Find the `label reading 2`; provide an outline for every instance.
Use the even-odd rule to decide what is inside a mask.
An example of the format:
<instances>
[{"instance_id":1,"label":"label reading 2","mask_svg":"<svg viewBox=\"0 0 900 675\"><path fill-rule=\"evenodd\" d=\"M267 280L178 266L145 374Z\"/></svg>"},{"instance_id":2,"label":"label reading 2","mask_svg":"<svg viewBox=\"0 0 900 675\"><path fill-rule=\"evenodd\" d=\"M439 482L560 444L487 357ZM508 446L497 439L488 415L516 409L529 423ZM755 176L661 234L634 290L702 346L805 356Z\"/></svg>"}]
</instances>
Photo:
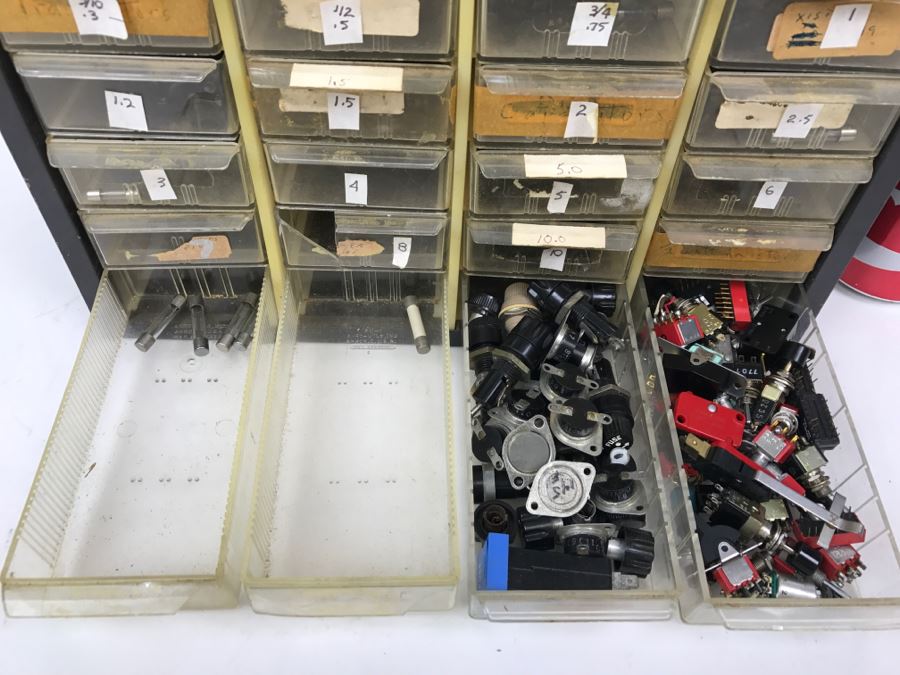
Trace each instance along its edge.
<instances>
[{"instance_id":1,"label":"label reading 2","mask_svg":"<svg viewBox=\"0 0 900 675\"><path fill-rule=\"evenodd\" d=\"M367 205L367 196L368 190L367 175L363 174L358 174L344 173L345 191L345 202L349 204L363 205Z\"/></svg>"},{"instance_id":2,"label":"label reading 2","mask_svg":"<svg viewBox=\"0 0 900 675\"><path fill-rule=\"evenodd\" d=\"M119 4L116 0L68 0L76 25L79 35L100 35L124 40L128 38L128 33Z\"/></svg>"},{"instance_id":3,"label":"label reading 2","mask_svg":"<svg viewBox=\"0 0 900 675\"><path fill-rule=\"evenodd\" d=\"M573 101L570 106L569 114L566 127L564 134L564 138L588 138L596 143L598 136L598 127L599 105L595 102Z\"/></svg>"},{"instance_id":4,"label":"label reading 2","mask_svg":"<svg viewBox=\"0 0 900 675\"><path fill-rule=\"evenodd\" d=\"M361 0L341 0L334 2L320 2L320 11L322 26L323 41L326 46L348 44L359 44L363 42Z\"/></svg>"},{"instance_id":5,"label":"label reading 2","mask_svg":"<svg viewBox=\"0 0 900 675\"><path fill-rule=\"evenodd\" d=\"M113 128L127 129L148 132L147 120L141 95L110 91L105 91L106 104L109 126Z\"/></svg>"},{"instance_id":6,"label":"label reading 2","mask_svg":"<svg viewBox=\"0 0 900 675\"><path fill-rule=\"evenodd\" d=\"M607 47L610 39L620 3L576 2L567 43L568 46L594 46Z\"/></svg>"}]
</instances>

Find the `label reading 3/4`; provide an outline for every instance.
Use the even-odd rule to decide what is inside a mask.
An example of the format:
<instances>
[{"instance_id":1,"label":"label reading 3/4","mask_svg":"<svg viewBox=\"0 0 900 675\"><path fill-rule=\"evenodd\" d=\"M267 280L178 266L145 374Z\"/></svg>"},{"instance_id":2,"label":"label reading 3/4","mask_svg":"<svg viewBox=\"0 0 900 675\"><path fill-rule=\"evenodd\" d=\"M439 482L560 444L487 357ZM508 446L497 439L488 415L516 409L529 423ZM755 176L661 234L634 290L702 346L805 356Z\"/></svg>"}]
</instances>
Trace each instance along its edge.
<instances>
[{"instance_id":1,"label":"label reading 3/4","mask_svg":"<svg viewBox=\"0 0 900 675\"><path fill-rule=\"evenodd\" d=\"M359 44L363 43L361 0L339 0L320 3L320 11L322 26L323 41L326 46L349 44Z\"/></svg>"},{"instance_id":2,"label":"label reading 3/4","mask_svg":"<svg viewBox=\"0 0 900 675\"><path fill-rule=\"evenodd\" d=\"M105 96L109 127L114 128L125 129L148 132L147 120L141 95L110 91L105 91Z\"/></svg>"},{"instance_id":3,"label":"label reading 3/4","mask_svg":"<svg viewBox=\"0 0 900 675\"><path fill-rule=\"evenodd\" d=\"M128 33L119 4L116 0L68 0L76 25L79 35L98 35L111 37L124 40L128 38Z\"/></svg>"},{"instance_id":4,"label":"label reading 3/4","mask_svg":"<svg viewBox=\"0 0 900 675\"><path fill-rule=\"evenodd\" d=\"M345 202L349 204L363 205L367 205L367 196L368 192L367 175L363 174L344 173L345 191Z\"/></svg>"},{"instance_id":5,"label":"label reading 3/4","mask_svg":"<svg viewBox=\"0 0 900 675\"><path fill-rule=\"evenodd\" d=\"M568 46L594 46L607 47L610 39L620 3L584 2L576 3L567 43Z\"/></svg>"},{"instance_id":6,"label":"label reading 3/4","mask_svg":"<svg viewBox=\"0 0 900 675\"><path fill-rule=\"evenodd\" d=\"M405 269L408 264L412 246L412 237L393 237L393 258L392 265L401 269Z\"/></svg>"},{"instance_id":7,"label":"label reading 3/4","mask_svg":"<svg viewBox=\"0 0 900 675\"><path fill-rule=\"evenodd\" d=\"M523 246L547 248L575 248L602 249L606 248L606 231L604 227L563 226L550 223L546 224L514 223L512 229L511 243L515 246Z\"/></svg>"},{"instance_id":8,"label":"label reading 3/4","mask_svg":"<svg viewBox=\"0 0 900 675\"><path fill-rule=\"evenodd\" d=\"M769 181L764 183L759 192L753 205L753 208L760 209L772 210L776 208L788 183L783 181Z\"/></svg>"},{"instance_id":9,"label":"label reading 3/4","mask_svg":"<svg viewBox=\"0 0 900 675\"><path fill-rule=\"evenodd\" d=\"M547 248L542 253L540 264L540 268L562 272L564 268L566 259L567 252L567 248Z\"/></svg>"},{"instance_id":10,"label":"label reading 3/4","mask_svg":"<svg viewBox=\"0 0 900 675\"><path fill-rule=\"evenodd\" d=\"M563 214L566 212L572 193L574 186L572 183L554 181L553 184L547 206L547 212L555 214Z\"/></svg>"},{"instance_id":11,"label":"label reading 3/4","mask_svg":"<svg viewBox=\"0 0 900 675\"><path fill-rule=\"evenodd\" d=\"M589 138L596 143L598 136L598 128L599 106L596 102L573 101L570 106L567 124L564 133L564 138Z\"/></svg>"},{"instance_id":12,"label":"label reading 3/4","mask_svg":"<svg viewBox=\"0 0 900 675\"><path fill-rule=\"evenodd\" d=\"M773 133L773 138L782 138L805 139L812 128L816 125L816 121L824 106L825 105L812 103L810 104L796 104L787 106L776 129Z\"/></svg>"},{"instance_id":13,"label":"label reading 3/4","mask_svg":"<svg viewBox=\"0 0 900 675\"><path fill-rule=\"evenodd\" d=\"M360 97L356 95L341 93L328 93L328 106L327 110L329 130L359 130L360 126Z\"/></svg>"},{"instance_id":14,"label":"label reading 3/4","mask_svg":"<svg viewBox=\"0 0 900 675\"><path fill-rule=\"evenodd\" d=\"M165 171L161 169L149 169L140 171L141 176L150 197L151 201L170 201L177 200L177 196L173 188Z\"/></svg>"}]
</instances>

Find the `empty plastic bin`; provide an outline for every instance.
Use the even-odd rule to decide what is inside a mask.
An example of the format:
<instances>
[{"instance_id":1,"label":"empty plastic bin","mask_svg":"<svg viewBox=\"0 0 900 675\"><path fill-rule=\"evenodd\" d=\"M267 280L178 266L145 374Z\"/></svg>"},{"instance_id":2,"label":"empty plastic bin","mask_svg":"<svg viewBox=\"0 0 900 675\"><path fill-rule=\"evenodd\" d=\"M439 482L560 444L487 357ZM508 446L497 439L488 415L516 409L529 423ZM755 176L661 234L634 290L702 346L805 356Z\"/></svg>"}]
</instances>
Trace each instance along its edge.
<instances>
[{"instance_id":1,"label":"empty plastic bin","mask_svg":"<svg viewBox=\"0 0 900 675\"><path fill-rule=\"evenodd\" d=\"M220 59L147 57L24 52L13 55L14 66L23 80L47 131L114 136L156 135L163 136L234 136L239 129L224 61Z\"/></svg>"},{"instance_id":2,"label":"empty plastic bin","mask_svg":"<svg viewBox=\"0 0 900 675\"><path fill-rule=\"evenodd\" d=\"M577 150L571 154L561 155L543 149L524 153L520 151L482 149L473 149L471 156L470 189L472 212L482 215L505 214L553 215L558 218L580 218L592 216L637 217L643 214L651 197L660 166L660 155L656 152L629 151L622 153Z\"/></svg>"},{"instance_id":3,"label":"empty plastic bin","mask_svg":"<svg viewBox=\"0 0 900 675\"><path fill-rule=\"evenodd\" d=\"M266 135L314 138L333 138L431 143L446 142L452 134L452 115L451 104L454 99L454 70L450 66L406 64L376 66L325 61L295 62L255 58L249 60L248 68L262 132ZM359 97L347 99L347 94Z\"/></svg>"},{"instance_id":4,"label":"empty plastic bin","mask_svg":"<svg viewBox=\"0 0 900 675\"><path fill-rule=\"evenodd\" d=\"M60 169L77 204L82 208L129 205L175 207L246 207L253 203L252 188L241 145L233 142L140 141L86 140L51 137L46 144L51 165Z\"/></svg>"},{"instance_id":5,"label":"empty plastic bin","mask_svg":"<svg viewBox=\"0 0 900 675\"><path fill-rule=\"evenodd\" d=\"M289 271L267 404L267 422L258 469L250 546L243 578L249 601L256 612L287 615L401 614L408 611L449 609L453 605L459 572L452 452L449 442L449 350L443 275L373 270ZM426 354L416 351L404 299L413 295L431 348Z\"/></svg>"},{"instance_id":6,"label":"empty plastic bin","mask_svg":"<svg viewBox=\"0 0 900 675\"><path fill-rule=\"evenodd\" d=\"M266 385L273 356L277 319L271 286L263 268L210 268L107 271L102 278L82 345L8 554L2 577L3 602L8 616L56 616L172 613L179 610L235 606L240 588L240 567L247 534L257 442L262 430ZM139 351L134 343L175 300L195 293L203 302L211 349L207 356L195 356L189 307L185 304L148 352ZM214 345L235 314L244 293L257 296L254 336L248 350L218 351Z\"/></svg>"},{"instance_id":7,"label":"empty plastic bin","mask_svg":"<svg viewBox=\"0 0 900 675\"><path fill-rule=\"evenodd\" d=\"M484 59L568 59L646 63L650 62L679 64L686 61L702 5L700 0L675 1L671 0L624 0L618 3L591 3L557 2L553 0L484 0L480 3L478 53Z\"/></svg>"}]
</instances>

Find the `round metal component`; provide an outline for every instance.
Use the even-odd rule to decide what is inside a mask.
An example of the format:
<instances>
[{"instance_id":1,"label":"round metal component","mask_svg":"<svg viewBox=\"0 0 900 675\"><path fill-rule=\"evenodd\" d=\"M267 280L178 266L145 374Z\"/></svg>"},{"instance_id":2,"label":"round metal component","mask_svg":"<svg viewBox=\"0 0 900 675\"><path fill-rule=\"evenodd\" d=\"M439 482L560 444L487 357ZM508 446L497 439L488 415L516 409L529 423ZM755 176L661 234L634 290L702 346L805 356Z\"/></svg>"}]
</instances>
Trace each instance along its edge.
<instances>
[{"instance_id":1,"label":"round metal component","mask_svg":"<svg viewBox=\"0 0 900 675\"><path fill-rule=\"evenodd\" d=\"M774 428L777 426L781 427L780 435L788 438L794 435L797 431L799 427L799 421L797 413L789 407L782 406L773 416L770 422L770 427Z\"/></svg>"},{"instance_id":2,"label":"round metal component","mask_svg":"<svg viewBox=\"0 0 900 675\"><path fill-rule=\"evenodd\" d=\"M555 444L546 418L539 415L515 428L504 440L502 451L502 458L511 483L514 488L523 490L530 486L540 469L555 458Z\"/></svg>"},{"instance_id":3,"label":"round metal component","mask_svg":"<svg viewBox=\"0 0 900 675\"><path fill-rule=\"evenodd\" d=\"M574 438L582 438L589 437L597 428L597 423L589 418L590 413L596 413L597 409L589 400L581 398L570 398L564 404L572 409L571 415L561 415L559 419L559 425L561 429Z\"/></svg>"},{"instance_id":4,"label":"round metal component","mask_svg":"<svg viewBox=\"0 0 900 675\"><path fill-rule=\"evenodd\" d=\"M596 355L596 345L581 341L577 332L570 329L566 324L560 326L555 336L547 355L548 359L571 364L577 366L580 370L585 371L590 368Z\"/></svg>"},{"instance_id":5,"label":"round metal component","mask_svg":"<svg viewBox=\"0 0 900 675\"><path fill-rule=\"evenodd\" d=\"M582 509L590 496L590 489L595 473L594 467L586 463L553 461L541 467L534 479L526 504L527 511L535 515L557 516L563 518L574 515Z\"/></svg>"},{"instance_id":6,"label":"round metal component","mask_svg":"<svg viewBox=\"0 0 900 675\"><path fill-rule=\"evenodd\" d=\"M554 436L562 443L571 448L592 456L599 456L603 450L603 425L612 423L612 418L608 415L597 412L596 408L589 400L581 398L571 398L561 404L552 402L548 407L550 414L550 426Z\"/></svg>"},{"instance_id":7,"label":"round metal component","mask_svg":"<svg viewBox=\"0 0 900 675\"><path fill-rule=\"evenodd\" d=\"M557 365L546 362L542 364L539 384L541 392L549 402L562 403L567 399L573 397L586 397L599 388L598 383L583 376L580 370L574 365L563 363Z\"/></svg>"}]
</instances>

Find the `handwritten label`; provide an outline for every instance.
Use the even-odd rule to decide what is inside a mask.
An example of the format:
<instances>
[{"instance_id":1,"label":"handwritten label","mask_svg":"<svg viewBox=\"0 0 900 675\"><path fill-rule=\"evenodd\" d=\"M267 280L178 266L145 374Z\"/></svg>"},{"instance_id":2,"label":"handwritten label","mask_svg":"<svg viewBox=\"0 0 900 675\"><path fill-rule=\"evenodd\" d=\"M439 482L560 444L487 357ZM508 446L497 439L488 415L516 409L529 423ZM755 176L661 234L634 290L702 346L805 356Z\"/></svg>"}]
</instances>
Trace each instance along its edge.
<instances>
[{"instance_id":1,"label":"handwritten label","mask_svg":"<svg viewBox=\"0 0 900 675\"><path fill-rule=\"evenodd\" d=\"M787 106L776 129L773 133L773 138L784 138L803 139L807 137L810 131L815 125L816 120L823 108L823 104L796 104Z\"/></svg>"},{"instance_id":2,"label":"handwritten label","mask_svg":"<svg viewBox=\"0 0 900 675\"><path fill-rule=\"evenodd\" d=\"M377 255L384 253L385 247L376 241L366 240L345 239L337 242L336 249L337 256L342 257L365 257Z\"/></svg>"},{"instance_id":3,"label":"handwritten label","mask_svg":"<svg viewBox=\"0 0 900 675\"><path fill-rule=\"evenodd\" d=\"M589 138L596 142L598 137L598 128L599 106L597 102L591 102L573 101L570 106L568 118L564 134L564 138Z\"/></svg>"},{"instance_id":4,"label":"handwritten label","mask_svg":"<svg viewBox=\"0 0 900 675\"><path fill-rule=\"evenodd\" d=\"M547 207L548 213L561 214L566 212L570 200L574 185L570 183L554 181Z\"/></svg>"},{"instance_id":5,"label":"handwritten label","mask_svg":"<svg viewBox=\"0 0 900 675\"><path fill-rule=\"evenodd\" d=\"M278 108L283 112L327 113L332 92L328 90L322 90L303 88L282 88ZM404 94L392 92L367 92L359 94L359 114L398 115L404 114L405 109Z\"/></svg>"},{"instance_id":6,"label":"handwritten label","mask_svg":"<svg viewBox=\"0 0 900 675\"><path fill-rule=\"evenodd\" d=\"M323 41L326 46L363 43L362 13L359 0L340 0L336 2L329 1L320 3L320 11Z\"/></svg>"},{"instance_id":7,"label":"handwritten label","mask_svg":"<svg viewBox=\"0 0 900 675\"><path fill-rule=\"evenodd\" d=\"M568 46L596 46L607 47L610 39L618 10L619 3L578 2L576 3L567 43Z\"/></svg>"},{"instance_id":8,"label":"handwritten label","mask_svg":"<svg viewBox=\"0 0 900 675\"><path fill-rule=\"evenodd\" d=\"M349 204L363 205L367 205L368 191L367 174L362 174L344 173L345 193L345 202Z\"/></svg>"},{"instance_id":9,"label":"handwritten label","mask_svg":"<svg viewBox=\"0 0 900 675\"><path fill-rule=\"evenodd\" d=\"M781 181L769 181L764 183L758 194L752 208L761 209L772 210L776 208L788 183Z\"/></svg>"},{"instance_id":10,"label":"handwritten label","mask_svg":"<svg viewBox=\"0 0 900 675\"><path fill-rule=\"evenodd\" d=\"M716 129L775 129L780 123L788 104L771 103L748 101L724 101L720 107L716 122ZM815 127L834 129L844 127L854 107L852 103L824 104L814 123Z\"/></svg>"},{"instance_id":11,"label":"handwritten label","mask_svg":"<svg viewBox=\"0 0 900 675\"><path fill-rule=\"evenodd\" d=\"M161 169L150 169L146 170L139 170L146 188L152 201L168 201L177 200L177 196L171 184L165 171Z\"/></svg>"},{"instance_id":12,"label":"handwritten label","mask_svg":"<svg viewBox=\"0 0 900 675\"><path fill-rule=\"evenodd\" d=\"M141 95L110 91L105 91L107 114L110 127L148 132L147 120Z\"/></svg>"},{"instance_id":13,"label":"handwritten label","mask_svg":"<svg viewBox=\"0 0 900 675\"><path fill-rule=\"evenodd\" d=\"M835 7L820 46L821 49L857 48L871 11L871 4L846 4Z\"/></svg>"},{"instance_id":14,"label":"handwritten label","mask_svg":"<svg viewBox=\"0 0 900 675\"><path fill-rule=\"evenodd\" d=\"M567 248L550 248L544 250L541 255L540 268L562 272L564 268L566 259L567 252Z\"/></svg>"},{"instance_id":15,"label":"handwritten label","mask_svg":"<svg viewBox=\"0 0 900 675\"><path fill-rule=\"evenodd\" d=\"M393 258L392 265L401 269L405 269L408 264L412 246L412 237L393 237Z\"/></svg>"},{"instance_id":16,"label":"handwritten label","mask_svg":"<svg viewBox=\"0 0 900 675\"><path fill-rule=\"evenodd\" d=\"M363 66L340 66L333 64L311 64L295 63L292 67L290 82L290 87L305 87L313 89L330 89L354 91L376 91L403 92L403 67Z\"/></svg>"},{"instance_id":17,"label":"handwritten label","mask_svg":"<svg viewBox=\"0 0 900 675\"><path fill-rule=\"evenodd\" d=\"M513 223L512 232L512 245L548 248L573 248L602 249L606 248L606 231L604 227L594 227L564 226L551 223L542 224L520 223Z\"/></svg>"},{"instance_id":18,"label":"handwritten label","mask_svg":"<svg viewBox=\"0 0 900 675\"><path fill-rule=\"evenodd\" d=\"M524 155L525 175L529 178L575 178L594 179L598 178L621 179L628 177L625 155L531 155Z\"/></svg>"},{"instance_id":19,"label":"handwritten label","mask_svg":"<svg viewBox=\"0 0 900 675\"><path fill-rule=\"evenodd\" d=\"M394 36L413 37L419 35L420 11L420 0L362 0L361 6L363 10L362 31L365 36ZM322 3L318 0L279 0L284 12L284 23L288 28L311 31L321 34L323 27L320 10L320 3L331 7L333 3Z\"/></svg>"},{"instance_id":20,"label":"handwritten label","mask_svg":"<svg viewBox=\"0 0 900 675\"><path fill-rule=\"evenodd\" d=\"M329 129L334 130L359 130L360 126L360 97L357 95L342 93L335 93L328 96L328 121Z\"/></svg>"},{"instance_id":21,"label":"handwritten label","mask_svg":"<svg viewBox=\"0 0 900 675\"><path fill-rule=\"evenodd\" d=\"M194 237L172 250L152 255L160 262L171 262L204 260L223 259L231 257L232 251L228 237L224 235L210 235L212 236Z\"/></svg>"},{"instance_id":22,"label":"handwritten label","mask_svg":"<svg viewBox=\"0 0 900 675\"><path fill-rule=\"evenodd\" d=\"M128 31L123 17L121 8L116 0L68 0L76 25L79 35L99 35L122 39L128 39Z\"/></svg>"}]
</instances>

